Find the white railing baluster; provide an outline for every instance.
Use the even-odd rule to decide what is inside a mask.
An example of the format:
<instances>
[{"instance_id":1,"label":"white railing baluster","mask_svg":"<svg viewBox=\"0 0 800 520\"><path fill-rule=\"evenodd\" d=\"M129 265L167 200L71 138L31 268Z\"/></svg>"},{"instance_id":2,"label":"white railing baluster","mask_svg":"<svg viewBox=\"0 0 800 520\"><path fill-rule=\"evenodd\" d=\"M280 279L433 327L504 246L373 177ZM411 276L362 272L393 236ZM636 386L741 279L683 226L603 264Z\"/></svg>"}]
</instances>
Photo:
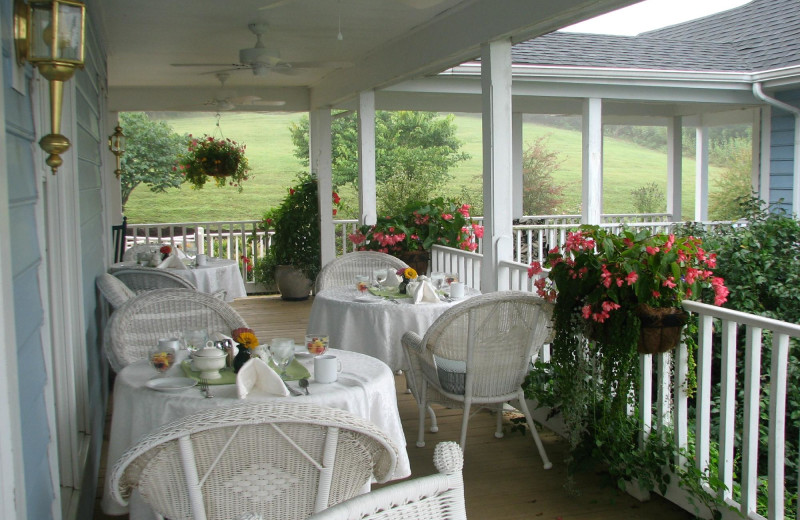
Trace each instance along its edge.
<instances>
[{"instance_id":1,"label":"white railing baluster","mask_svg":"<svg viewBox=\"0 0 800 520\"><path fill-rule=\"evenodd\" d=\"M666 427L670 426L672 422L670 418L671 409L670 404L671 392L670 379L672 356L671 352L667 352L656 357L657 367L657 397L655 426L659 432L660 438L664 438Z\"/></svg>"},{"instance_id":2,"label":"white railing baluster","mask_svg":"<svg viewBox=\"0 0 800 520\"><path fill-rule=\"evenodd\" d=\"M696 449L697 453L695 460L697 467L702 470L708 466L709 456L711 399L711 390L712 384L711 375L712 353L712 334L713 330L712 317L707 315L700 315L698 322L698 338L699 350L697 354L697 402L695 436Z\"/></svg>"},{"instance_id":3,"label":"white railing baluster","mask_svg":"<svg viewBox=\"0 0 800 520\"><path fill-rule=\"evenodd\" d=\"M688 397L686 384L688 380L688 350L684 342L681 342L675 350L674 355L675 366L673 387L675 411L674 412L674 441L679 450L675 463L678 467L683 467L686 462L686 458L680 450L684 449L688 447Z\"/></svg>"},{"instance_id":4,"label":"white railing baluster","mask_svg":"<svg viewBox=\"0 0 800 520\"><path fill-rule=\"evenodd\" d=\"M640 372L640 379L639 400L640 412L639 423L640 427L639 436L639 445L641 449L644 445L651 430L652 424L652 377L653 355L643 355L639 356Z\"/></svg>"},{"instance_id":5,"label":"white railing baluster","mask_svg":"<svg viewBox=\"0 0 800 520\"><path fill-rule=\"evenodd\" d=\"M742 445L741 512L746 515L756 509L758 475L757 471L758 463L759 424L760 390L761 329L753 326L747 326L745 358L744 407Z\"/></svg>"},{"instance_id":6,"label":"white railing baluster","mask_svg":"<svg viewBox=\"0 0 800 520\"><path fill-rule=\"evenodd\" d=\"M768 498L768 504L769 518L779 519L784 517L784 508L785 470L784 466L785 444L786 399L780 397L786 395L787 387L787 375L789 344L789 337L784 334L773 334L772 354L770 377L770 390L768 444L768 477L769 481Z\"/></svg>"},{"instance_id":7,"label":"white railing baluster","mask_svg":"<svg viewBox=\"0 0 800 520\"><path fill-rule=\"evenodd\" d=\"M722 498L731 498L733 486L734 444L735 426L736 340L736 322L724 320L722 330L721 358L720 421L719 476L727 488L723 493Z\"/></svg>"}]
</instances>

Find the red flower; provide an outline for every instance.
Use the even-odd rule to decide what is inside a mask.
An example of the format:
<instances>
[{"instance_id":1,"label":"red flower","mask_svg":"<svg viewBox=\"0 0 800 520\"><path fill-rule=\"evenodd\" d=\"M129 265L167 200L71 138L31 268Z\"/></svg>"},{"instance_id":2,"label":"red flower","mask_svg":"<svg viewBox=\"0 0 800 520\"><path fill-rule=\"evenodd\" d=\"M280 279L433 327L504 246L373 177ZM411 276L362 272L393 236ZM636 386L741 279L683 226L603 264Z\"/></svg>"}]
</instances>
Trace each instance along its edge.
<instances>
[{"instance_id":1,"label":"red flower","mask_svg":"<svg viewBox=\"0 0 800 520\"><path fill-rule=\"evenodd\" d=\"M159 251L163 254L170 254L172 250L170 246L169 245L165 245L161 247Z\"/></svg>"}]
</instances>

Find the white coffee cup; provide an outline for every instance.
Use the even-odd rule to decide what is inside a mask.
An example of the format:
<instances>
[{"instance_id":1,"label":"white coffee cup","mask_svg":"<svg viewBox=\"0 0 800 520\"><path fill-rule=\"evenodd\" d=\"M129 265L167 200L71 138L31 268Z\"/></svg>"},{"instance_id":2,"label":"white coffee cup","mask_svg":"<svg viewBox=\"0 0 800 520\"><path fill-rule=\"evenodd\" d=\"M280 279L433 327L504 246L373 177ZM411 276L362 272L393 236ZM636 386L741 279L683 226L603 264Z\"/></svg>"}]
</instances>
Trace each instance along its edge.
<instances>
[{"instance_id":1,"label":"white coffee cup","mask_svg":"<svg viewBox=\"0 0 800 520\"><path fill-rule=\"evenodd\" d=\"M317 383L334 383L338 378L338 373L341 372L342 368L340 360L336 357L332 355L322 355L314 358L314 378Z\"/></svg>"},{"instance_id":2,"label":"white coffee cup","mask_svg":"<svg viewBox=\"0 0 800 520\"><path fill-rule=\"evenodd\" d=\"M200 266L204 266L207 265L207 261L208 259L207 255L203 254L198 254L195 259L196 263L196 265Z\"/></svg>"},{"instance_id":3,"label":"white coffee cup","mask_svg":"<svg viewBox=\"0 0 800 520\"><path fill-rule=\"evenodd\" d=\"M463 283L459 282L453 282L450 286L450 297L454 299L460 299L464 297L465 293L465 287Z\"/></svg>"}]
</instances>

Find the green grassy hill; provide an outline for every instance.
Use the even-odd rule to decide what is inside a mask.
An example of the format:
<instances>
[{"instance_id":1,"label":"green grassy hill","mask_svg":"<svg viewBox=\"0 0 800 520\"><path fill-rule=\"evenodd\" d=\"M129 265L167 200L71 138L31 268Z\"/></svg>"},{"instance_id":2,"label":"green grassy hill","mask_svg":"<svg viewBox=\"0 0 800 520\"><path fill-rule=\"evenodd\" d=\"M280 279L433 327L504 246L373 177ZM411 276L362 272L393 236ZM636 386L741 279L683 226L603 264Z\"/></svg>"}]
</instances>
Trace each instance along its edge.
<instances>
[{"instance_id":1,"label":"green grassy hill","mask_svg":"<svg viewBox=\"0 0 800 520\"><path fill-rule=\"evenodd\" d=\"M232 187L219 188L208 184L201 190L191 189L188 185L160 194L151 193L147 187L139 185L130 196L125 212L131 223L180 222L204 220L239 220L260 218L265 210L277 204L281 200L298 173L305 169L294 155L288 127L303 114L222 113L219 129L224 136L246 144L248 160L255 176L245 184L242 194ZM631 191L652 182L658 182L666 193L666 154L612 138L606 138L604 144L604 213L632 213ZM562 163L560 170L554 174L557 183L567 186L564 192L566 200L562 213L579 213L581 193L581 136L579 132L524 123L522 140L527 143L542 135L547 136L548 147L558 153ZM471 158L454 170L445 195L457 195L463 186L479 186L482 168L481 120L479 115L457 114L455 120L459 136ZM177 133L215 134L217 118L209 112L174 116L167 121ZM693 215L695 160L683 158L683 215ZM712 166L711 172L712 180L717 171Z\"/></svg>"}]
</instances>

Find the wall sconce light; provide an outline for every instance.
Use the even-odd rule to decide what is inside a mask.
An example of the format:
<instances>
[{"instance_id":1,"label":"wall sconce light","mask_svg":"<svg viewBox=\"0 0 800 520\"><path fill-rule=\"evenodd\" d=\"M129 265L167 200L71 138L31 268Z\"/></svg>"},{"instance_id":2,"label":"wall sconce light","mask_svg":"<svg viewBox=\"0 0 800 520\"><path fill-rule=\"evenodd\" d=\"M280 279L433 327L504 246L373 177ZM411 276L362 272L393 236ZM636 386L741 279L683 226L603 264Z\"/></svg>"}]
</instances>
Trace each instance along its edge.
<instances>
[{"instance_id":1,"label":"wall sconce light","mask_svg":"<svg viewBox=\"0 0 800 520\"><path fill-rule=\"evenodd\" d=\"M116 126L114 134L109 136L108 143L110 151L116 156L116 169L114 172L118 180L122 172L120 162L121 157L125 152L126 138L120 126Z\"/></svg>"},{"instance_id":2,"label":"wall sconce light","mask_svg":"<svg viewBox=\"0 0 800 520\"><path fill-rule=\"evenodd\" d=\"M15 0L14 23L14 36L18 63L30 62L49 82L50 91L51 133L43 137L39 142L40 147L49 154L46 162L54 174L63 161L60 156L70 148L69 139L60 133L63 91L63 82L70 79L77 68L83 68L84 56L85 5L74 0L30 0L29 4L22 0Z\"/></svg>"}]
</instances>

